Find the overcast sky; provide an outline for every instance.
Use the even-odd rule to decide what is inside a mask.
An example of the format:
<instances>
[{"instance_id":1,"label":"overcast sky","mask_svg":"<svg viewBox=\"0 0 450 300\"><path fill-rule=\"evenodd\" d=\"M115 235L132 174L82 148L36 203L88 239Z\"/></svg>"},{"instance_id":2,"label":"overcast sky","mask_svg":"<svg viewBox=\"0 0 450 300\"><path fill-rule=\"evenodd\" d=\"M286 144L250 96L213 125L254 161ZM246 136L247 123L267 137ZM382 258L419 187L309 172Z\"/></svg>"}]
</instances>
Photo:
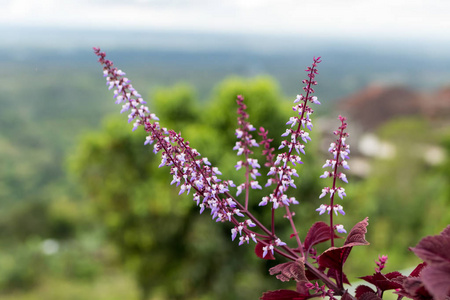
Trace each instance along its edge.
<instances>
[{"instance_id":1,"label":"overcast sky","mask_svg":"<svg viewBox=\"0 0 450 300\"><path fill-rule=\"evenodd\" d=\"M178 30L217 32L276 34L305 34L322 37L379 38L397 39L408 38L423 40L450 40L450 0L444 0L260 0L49 0L0 0L0 25L48 26L62 28L89 28Z\"/></svg>"}]
</instances>

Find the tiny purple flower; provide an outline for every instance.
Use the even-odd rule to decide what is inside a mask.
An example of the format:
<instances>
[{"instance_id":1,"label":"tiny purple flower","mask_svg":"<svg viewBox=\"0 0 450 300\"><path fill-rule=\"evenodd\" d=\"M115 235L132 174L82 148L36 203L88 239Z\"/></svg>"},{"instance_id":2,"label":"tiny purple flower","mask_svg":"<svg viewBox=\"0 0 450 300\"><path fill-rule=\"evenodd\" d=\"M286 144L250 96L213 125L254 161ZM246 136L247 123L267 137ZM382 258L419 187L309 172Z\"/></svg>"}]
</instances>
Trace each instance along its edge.
<instances>
[{"instance_id":1,"label":"tiny purple flower","mask_svg":"<svg viewBox=\"0 0 450 300\"><path fill-rule=\"evenodd\" d=\"M252 189L261 189L263 188L259 185L258 181L251 181L250 184Z\"/></svg>"},{"instance_id":2,"label":"tiny purple flower","mask_svg":"<svg viewBox=\"0 0 450 300\"><path fill-rule=\"evenodd\" d=\"M283 242L282 242L279 238L275 240L275 245L281 247L279 246L284 246L287 244Z\"/></svg>"},{"instance_id":3,"label":"tiny purple flower","mask_svg":"<svg viewBox=\"0 0 450 300\"><path fill-rule=\"evenodd\" d=\"M232 239L232 241L234 241L236 237L238 232L236 228L237 227L235 227L231 229Z\"/></svg>"},{"instance_id":4,"label":"tiny purple flower","mask_svg":"<svg viewBox=\"0 0 450 300\"><path fill-rule=\"evenodd\" d=\"M340 233L347 233L347 231L345 230L343 225L339 224L335 226L336 230Z\"/></svg>"},{"instance_id":5,"label":"tiny purple flower","mask_svg":"<svg viewBox=\"0 0 450 300\"><path fill-rule=\"evenodd\" d=\"M340 205L336 205L335 207L334 205L333 211L335 212L336 216L338 212L342 214L343 215L345 215L345 213L342 206Z\"/></svg>"},{"instance_id":6,"label":"tiny purple flower","mask_svg":"<svg viewBox=\"0 0 450 300\"><path fill-rule=\"evenodd\" d=\"M269 201L269 197L265 196L261 199L263 200L259 203L259 206L263 206L267 205L268 201Z\"/></svg>"},{"instance_id":7,"label":"tiny purple flower","mask_svg":"<svg viewBox=\"0 0 450 300\"><path fill-rule=\"evenodd\" d=\"M327 171L325 171L323 175L320 176L320 178L328 178L329 177L331 173Z\"/></svg>"},{"instance_id":8,"label":"tiny purple flower","mask_svg":"<svg viewBox=\"0 0 450 300\"><path fill-rule=\"evenodd\" d=\"M324 214L327 210L327 207L329 206L322 204L321 204L319 208L318 208L315 210L319 212L319 216L320 215Z\"/></svg>"},{"instance_id":9,"label":"tiny purple flower","mask_svg":"<svg viewBox=\"0 0 450 300\"><path fill-rule=\"evenodd\" d=\"M311 102L318 105L321 105L321 103L319 102L317 97L315 96L314 96L311 98Z\"/></svg>"}]
</instances>

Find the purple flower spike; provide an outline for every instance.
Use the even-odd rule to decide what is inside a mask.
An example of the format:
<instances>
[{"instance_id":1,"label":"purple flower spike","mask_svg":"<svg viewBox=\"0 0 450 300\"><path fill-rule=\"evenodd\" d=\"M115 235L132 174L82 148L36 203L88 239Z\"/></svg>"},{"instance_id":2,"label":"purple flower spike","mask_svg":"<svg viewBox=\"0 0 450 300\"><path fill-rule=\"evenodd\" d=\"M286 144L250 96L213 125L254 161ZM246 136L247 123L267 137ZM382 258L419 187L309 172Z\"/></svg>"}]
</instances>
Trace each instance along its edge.
<instances>
[{"instance_id":1,"label":"purple flower spike","mask_svg":"<svg viewBox=\"0 0 450 300\"><path fill-rule=\"evenodd\" d=\"M345 131L347 127L346 118L339 116L341 123L338 129L333 133L338 136L337 140L331 144L328 150L331 154L333 158L327 160L323 167L324 168L330 167L332 172L326 171L319 178L324 178L333 177L333 186L323 188L319 198L324 197L328 192L330 195L330 205L326 206L327 211L330 215L330 227L333 228L333 214L331 213L331 207L337 217L338 212L343 215L346 215L341 205L335 205L335 195L337 194L339 198L343 199L346 195L344 187L337 187L336 182L338 178L347 184L348 182L346 175L342 172L338 172L338 168L341 167L345 169L349 169L346 159L349 159L350 147L346 142L348 135ZM316 211L319 211L319 214L323 214L325 211L325 205L321 205ZM341 233L346 232L342 227L334 227ZM332 231L331 234L331 246L334 246L334 239Z\"/></svg>"}]
</instances>

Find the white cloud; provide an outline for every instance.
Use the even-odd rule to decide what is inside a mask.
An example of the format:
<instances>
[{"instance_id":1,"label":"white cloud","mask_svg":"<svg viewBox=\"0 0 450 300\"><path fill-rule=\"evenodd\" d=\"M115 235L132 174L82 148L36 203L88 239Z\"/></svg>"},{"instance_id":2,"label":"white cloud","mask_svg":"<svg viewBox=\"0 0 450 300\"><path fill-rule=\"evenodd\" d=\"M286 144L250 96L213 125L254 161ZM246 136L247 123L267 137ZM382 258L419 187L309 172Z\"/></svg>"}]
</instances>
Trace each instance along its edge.
<instances>
[{"instance_id":1,"label":"white cloud","mask_svg":"<svg viewBox=\"0 0 450 300\"><path fill-rule=\"evenodd\" d=\"M282 34L300 33L323 36L371 38L375 36L390 38L404 37L421 38L441 38L450 39L450 1L442 0L380 0L376 1L362 0L319 0L311 1L289 0L133 0L126 1L110 0L16 0L0 1L2 8L0 12L0 24L18 25L101 28L188 30L234 32L248 32Z\"/></svg>"}]
</instances>

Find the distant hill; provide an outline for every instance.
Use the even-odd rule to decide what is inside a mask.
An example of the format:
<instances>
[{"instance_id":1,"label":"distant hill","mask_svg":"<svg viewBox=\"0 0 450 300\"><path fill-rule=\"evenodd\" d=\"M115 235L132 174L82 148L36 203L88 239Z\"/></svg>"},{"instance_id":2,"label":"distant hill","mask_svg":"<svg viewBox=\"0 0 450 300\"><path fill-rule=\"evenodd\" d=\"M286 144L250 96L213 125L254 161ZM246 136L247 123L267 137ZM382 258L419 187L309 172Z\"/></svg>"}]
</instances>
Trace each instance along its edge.
<instances>
[{"instance_id":1,"label":"distant hill","mask_svg":"<svg viewBox=\"0 0 450 300\"><path fill-rule=\"evenodd\" d=\"M353 121L357 122L360 128L364 131L369 131L373 132L376 128L393 118L407 116L422 116L434 123L450 123L450 87L446 87L433 91L418 91L406 86L393 86L371 85L339 100L337 104L337 109L350 117Z\"/></svg>"},{"instance_id":2,"label":"distant hill","mask_svg":"<svg viewBox=\"0 0 450 300\"><path fill-rule=\"evenodd\" d=\"M450 83L450 52L444 47L433 47L433 45L390 41L337 39L301 35L289 36L282 33L275 35L264 35L209 33L144 30L139 31L113 30L76 30L53 28L8 27L2 26L0 30L2 41L0 45L0 65L6 74L17 76L28 67L54 68L59 67L70 72L91 71L97 67L91 50L93 46L101 47L132 80L144 83L143 87L173 84L182 81L193 84L198 90L201 98L207 98L215 84L230 75L249 77L260 75L268 75L274 77L280 84L283 93L293 99L301 90L301 81L304 75L303 69L311 63L313 56L321 56L323 61L319 68L317 95L321 98L324 105L345 96L374 82L385 84L411 86L418 90L436 89Z\"/></svg>"}]
</instances>

